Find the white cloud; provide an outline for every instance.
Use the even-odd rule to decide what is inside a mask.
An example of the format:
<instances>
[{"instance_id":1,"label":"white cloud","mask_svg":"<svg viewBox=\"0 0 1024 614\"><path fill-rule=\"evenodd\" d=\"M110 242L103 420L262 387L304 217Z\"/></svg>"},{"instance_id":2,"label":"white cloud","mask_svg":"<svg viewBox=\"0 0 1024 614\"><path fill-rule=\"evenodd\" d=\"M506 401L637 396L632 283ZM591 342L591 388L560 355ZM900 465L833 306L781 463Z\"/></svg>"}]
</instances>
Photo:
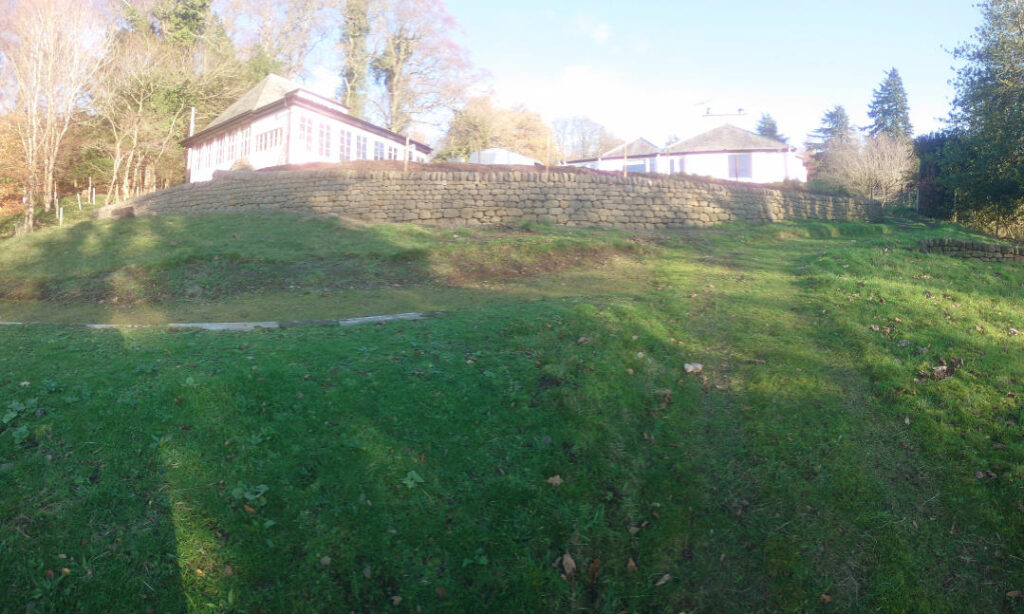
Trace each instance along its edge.
<instances>
[{"instance_id":1,"label":"white cloud","mask_svg":"<svg viewBox=\"0 0 1024 614\"><path fill-rule=\"evenodd\" d=\"M600 45L604 44L610 39L611 33L610 25L606 21L600 20L596 20L587 15L578 14L573 17L573 23L577 30L592 41Z\"/></svg>"}]
</instances>

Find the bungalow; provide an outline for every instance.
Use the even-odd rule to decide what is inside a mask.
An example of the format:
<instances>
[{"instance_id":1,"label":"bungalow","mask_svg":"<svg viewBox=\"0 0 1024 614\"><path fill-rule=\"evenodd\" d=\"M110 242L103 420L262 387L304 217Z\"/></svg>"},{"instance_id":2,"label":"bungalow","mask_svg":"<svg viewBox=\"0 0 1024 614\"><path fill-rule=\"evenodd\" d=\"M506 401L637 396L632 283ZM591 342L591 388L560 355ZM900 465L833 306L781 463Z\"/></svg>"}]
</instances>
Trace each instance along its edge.
<instances>
[{"instance_id":1,"label":"bungalow","mask_svg":"<svg viewBox=\"0 0 1024 614\"><path fill-rule=\"evenodd\" d=\"M333 100L311 92L282 77L271 74L231 105L206 127L181 142L187 149L188 182L208 181L215 171L228 169L243 162L254 169L314 162L334 162L355 160L409 160L415 162L425 162L432 151L430 147L350 115L346 107Z\"/></svg>"},{"instance_id":2,"label":"bungalow","mask_svg":"<svg viewBox=\"0 0 1024 614\"><path fill-rule=\"evenodd\" d=\"M682 140L660 149L644 139L639 139L628 145L628 150L624 156L621 145L597 158L567 161L566 164L611 171L621 171L625 164L626 171L671 174L683 173L736 181L759 183L773 183L788 180L807 181L807 171L796 147L726 124L688 139Z\"/></svg>"},{"instance_id":3,"label":"bungalow","mask_svg":"<svg viewBox=\"0 0 1024 614\"><path fill-rule=\"evenodd\" d=\"M578 166L604 171L622 171L624 167L627 172L634 173L658 173L658 157L661 151L658 147L645 139L641 138L634 141L620 145L595 158L582 159L566 161L565 165Z\"/></svg>"}]
</instances>

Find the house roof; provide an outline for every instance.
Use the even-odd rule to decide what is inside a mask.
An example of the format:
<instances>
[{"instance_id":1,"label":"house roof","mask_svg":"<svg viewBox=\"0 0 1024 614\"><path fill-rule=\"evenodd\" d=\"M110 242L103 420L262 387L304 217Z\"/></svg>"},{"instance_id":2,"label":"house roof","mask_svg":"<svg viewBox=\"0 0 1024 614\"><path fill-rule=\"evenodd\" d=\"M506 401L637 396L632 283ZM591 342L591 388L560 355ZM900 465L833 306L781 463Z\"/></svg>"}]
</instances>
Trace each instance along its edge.
<instances>
[{"instance_id":1,"label":"house roof","mask_svg":"<svg viewBox=\"0 0 1024 614\"><path fill-rule=\"evenodd\" d=\"M620 145L606 152L599 157L604 158L608 158L623 157L625 147L625 155L628 157L638 157L658 154L660 150L656 145L643 138L639 138L627 144Z\"/></svg>"},{"instance_id":2,"label":"house roof","mask_svg":"<svg viewBox=\"0 0 1024 614\"><path fill-rule=\"evenodd\" d=\"M405 137L348 114L347 108L335 101L306 90L292 81L271 73L226 109L206 127L182 141L182 145L188 147L245 120L294 104L327 113L346 123L402 143ZM417 150L428 154L432 151L429 146L414 140L409 141Z\"/></svg>"},{"instance_id":3,"label":"house roof","mask_svg":"<svg viewBox=\"0 0 1024 614\"><path fill-rule=\"evenodd\" d=\"M738 151L767 151L789 150L793 148L783 142L756 134L729 124L725 124L706 132L678 142L666 147L662 152L667 154L676 153L696 153Z\"/></svg>"},{"instance_id":4,"label":"house roof","mask_svg":"<svg viewBox=\"0 0 1024 614\"><path fill-rule=\"evenodd\" d=\"M215 128L247 112L255 111L285 97L288 93L300 89L300 86L285 78L275 74L269 74L255 86L243 95L226 109L201 131L202 132Z\"/></svg>"}]
</instances>

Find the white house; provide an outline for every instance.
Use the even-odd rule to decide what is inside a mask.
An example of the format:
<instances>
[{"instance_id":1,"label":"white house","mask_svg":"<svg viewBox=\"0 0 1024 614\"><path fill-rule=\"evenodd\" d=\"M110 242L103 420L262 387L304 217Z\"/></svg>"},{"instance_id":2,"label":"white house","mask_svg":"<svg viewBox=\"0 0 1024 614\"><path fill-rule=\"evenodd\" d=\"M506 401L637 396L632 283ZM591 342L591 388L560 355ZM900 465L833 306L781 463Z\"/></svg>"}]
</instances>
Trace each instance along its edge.
<instances>
[{"instance_id":1,"label":"white house","mask_svg":"<svg viewBox=\"0 0 1024 614\"><path fill-rule=\"evenodd\" d=\"M494 165L523 165L532 166L542 164L539 161L529 157L512 151L507 149L497 148L488 148L471 153L468 161L473 164Z\"/></svg>"},{"instance_id":2,"label":"white house","mask_svg":"<svg viewBox=\"0 0 1024 614\"><path fill-rule=\"evenodd\" d=\"M314 162L334 162L354 160L404 160L406 156L412 162L425 162L432 151L430 147L350 115L345 107L337 102L309 91L282 77L273 74L268 76L230 106L206 127L183 141L182 145L187 148L188 182L211 180L214 171L230 169L234 164L245 161L254 169Z\"/></svg>"},{"instance_id":3,"label":"white house","mask_svg":"<svg viewBox=\"0 0 1024 614\"><path fill-rule=\"evenodd\" d=\"M627 171L669 174L683 173L729 180L756 183L772 183L790 180L807 181L807 171L796 147L727 124L660 149L642 138L628 145L629 150L623 155L622 146L609 151L598 158L568 161L567 164L609 171L622 171L624 164Z\"/></svg>"},{"instance_id":4,"label":"white house","mask_svg":"<svg viewBox=\"0 0 1024 614\"><path fill-rule=\"evenodd\" d=\"M625 166L626 172L637 173L658 173L658 158L660 151L658 147L645 139L641 138L631 142L617 146L596 158L592 158L566 161L566 165L581 166L597 170L608 171L622 171Z\"/></svg>"}]
</instances>

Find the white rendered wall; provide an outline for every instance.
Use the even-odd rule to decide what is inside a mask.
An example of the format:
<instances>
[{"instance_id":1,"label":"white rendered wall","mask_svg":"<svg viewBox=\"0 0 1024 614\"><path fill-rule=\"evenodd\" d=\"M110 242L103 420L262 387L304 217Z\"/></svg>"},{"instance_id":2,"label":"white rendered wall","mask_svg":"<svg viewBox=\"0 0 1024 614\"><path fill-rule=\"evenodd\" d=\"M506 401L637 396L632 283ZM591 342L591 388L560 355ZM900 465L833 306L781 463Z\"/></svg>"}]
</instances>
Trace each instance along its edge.
<instances>
[{"instance_id":1,"label":"white rendered wall","mask_svg":"<svg viewBox=\"0 0 1024 614\"><path fill-rule=\"evenodd\" d=\"M754 183L776 183L789 179L807 182L807 172L802 160L793 152L751 152L751 177L743 178L730 178L729 157L734 154L722 153L703 153L668 156L662 158L662 172L668 173L674 165L674 173L683 172L687 174Z\"/></svg>"},{"instance_id":2,"label":"white rendered wall","mask_svg":"<svg viewBox=\"0 0 1024 614\"><path fill-rule=\"evenodd\" d=\"M305 109L291 107L270 115L260 117L251 123L217 135L189 149L190 182L209 181L216 170L229 170L239 159L246 158L253 169L314 162L341 162L341 135L345 132L350 134L349 160L365 159L373 160L377 154L382 159L403 160L405 143L383 138L371 132ZM312 128L312 138L308 141L300 138L300 118L308 119ZM428 158L410 143L409 157L412 162L426 162ZM329 131L329 146L323 151L320 145L320 127L323 123ZM357 150L357 136L365 137L366 141L365 156ZM261 148L260 135L266 135L264 142L270 144L272 134L276 143ZM375 148L375 143L380 144L380 148Z\"/></svg>"}]
</instances>

